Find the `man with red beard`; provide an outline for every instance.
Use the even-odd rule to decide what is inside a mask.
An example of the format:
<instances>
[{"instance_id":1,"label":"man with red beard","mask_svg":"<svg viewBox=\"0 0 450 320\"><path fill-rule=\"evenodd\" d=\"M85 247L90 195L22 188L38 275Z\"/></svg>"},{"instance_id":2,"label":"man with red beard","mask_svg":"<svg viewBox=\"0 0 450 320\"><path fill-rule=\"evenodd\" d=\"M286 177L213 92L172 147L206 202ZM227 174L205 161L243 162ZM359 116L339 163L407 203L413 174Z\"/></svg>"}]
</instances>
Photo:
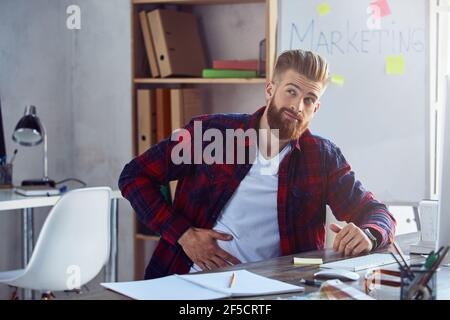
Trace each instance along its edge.
<instances>
[{"instance_id":1,"label":"man with red beard","mask_svg":"<svg viewBox=\"0 0 450 320\"><path fill-rule=\"evenodd\" d=\"M379 202L359 182L338 147L328 140L312 134L308 128L320 105L320 99L329 80L328 63L320 56L309 51L291 50L281 54L277 60L272 81L267 84L265 92L267 105L253 114L227 114L205 115L194 118L183 130L193 139L195 121L201 121L203 130L214 129L225 134L228 129L264 129L267 134L258 135L255 160L243 163L209 164L178 163L171 159L172 151L179 141L168 138L158 143L126 165L119 180L119 186L124 197L128 199L142 222L149 228L162 236L146 270L145 279L174 274L214 269L244 262L253 262L296 253L324 248L326 205L330 207L338 220L348 222L344 227L333 224L329 227L337 234L332 248L346 256L366 253L392 242L395 230L395 220L384 205ZM171 205L165 202L159 187L173 180L178 180L175 198Z\"/></svg>"}]
</instances>

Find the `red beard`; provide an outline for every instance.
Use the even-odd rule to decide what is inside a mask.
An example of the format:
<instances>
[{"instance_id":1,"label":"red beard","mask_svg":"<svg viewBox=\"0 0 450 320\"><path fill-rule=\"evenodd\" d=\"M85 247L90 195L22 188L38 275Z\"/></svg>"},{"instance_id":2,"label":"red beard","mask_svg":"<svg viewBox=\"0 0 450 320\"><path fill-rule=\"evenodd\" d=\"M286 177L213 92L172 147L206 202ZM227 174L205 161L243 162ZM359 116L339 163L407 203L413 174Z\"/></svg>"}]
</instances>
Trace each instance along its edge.
<instances>
[{"instance_id":1,"label":"red beard","mask_svg":"<svg viewBox=\"0 0 450 320\"><path fill-rule=\"evenodd\" d=\"M271 129L279 129L279 140L289 140L298 139L305 126L303 124L303 118L300 116L295 116L291 109L285 107L277 108L272 100L269 105L267 115L269 125ZM287 121L282 118L284 118L283 113L287 112L297 119L297 121Z\"/></svg>"}]
</instances>

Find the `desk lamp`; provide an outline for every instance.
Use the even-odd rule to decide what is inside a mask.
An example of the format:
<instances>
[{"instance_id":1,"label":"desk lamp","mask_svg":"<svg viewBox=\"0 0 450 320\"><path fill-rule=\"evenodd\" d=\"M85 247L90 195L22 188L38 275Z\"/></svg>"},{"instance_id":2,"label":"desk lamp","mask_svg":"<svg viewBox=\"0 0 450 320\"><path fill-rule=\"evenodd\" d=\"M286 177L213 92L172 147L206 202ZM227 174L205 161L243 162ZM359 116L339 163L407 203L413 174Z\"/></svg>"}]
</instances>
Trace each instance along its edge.
<instances>
[{"instance_id":1,"label":"desk lamp","mask_svg":"<svg viewBox=\"0 0 450 320\"><path fill-rule=\"evenodd\" d=\"M55 182L48 178L47 144L47 136L45 128L36 113L36 107L32 105L25 108L24 116L18 122L13 133L12 139L19 144L23 146L34 146L43 142L44 152L44 175L43 179L29 180L25 180L22 182L22 186L26 186L35 185L55 187Z\"/></svg>"}]
</instances>

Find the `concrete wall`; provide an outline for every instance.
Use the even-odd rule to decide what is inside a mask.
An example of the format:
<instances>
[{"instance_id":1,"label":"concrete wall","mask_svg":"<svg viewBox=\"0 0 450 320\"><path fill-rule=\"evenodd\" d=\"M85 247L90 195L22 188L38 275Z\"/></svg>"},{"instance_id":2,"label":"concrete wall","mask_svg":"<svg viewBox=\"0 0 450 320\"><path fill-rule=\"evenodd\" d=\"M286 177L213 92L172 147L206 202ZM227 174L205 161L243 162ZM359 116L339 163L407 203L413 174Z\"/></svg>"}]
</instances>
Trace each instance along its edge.
<instances>
[{"instance_id":1,"label":"concrete wall","mask_svg":"<svg viewBox=\"0 0 450 320\"><path fill-rule=\"evenodd\" d=\"M70 51L73 56L71 67L73 103L72 111L74 139L71 145L74 153L73 169L76 175L90 185L107 185L116 190L119 174L124 166L132 157L131 108L131 26L130 0L80 0L73 3L78 3L82 12L82 21L81 30L74 32L66 30L73 35ZM133 276L133 243L132 239L133 223L130 206L127 201L120 201L119 214L119 280L130 280Z\"/></svg>"},{"instance_id":2,"label":"concrete wall","mask_svg":"<svg viewBox=\"0 0 450 320\"><path fill-rule=\"evenodd\" d=\"M49 146L49 176L56 180L72 177L82 179L90 185L108 185L117 190L117 178L123 166L131 158L131 58L130 35L130 0L81 0L77 1L57 0L1 0L0 5L0 92L2 102L7 151L10 156L15 148L19 149L14 166L14 180L16 184L26 178L37 178L42 176L42 147L19 147L10 138L15 125L22 114L25 105L33 104L37 106L38 114L47 127ZM19 268L21 264L20 218L16 211L0 213L0 271ZM132 220L130 207L122 200L120 215L119 280L127 280L132 278ZM67 30L66 25L66 7L77 3L81 8L81 30ZM37 235L49 210L35 210L35 230ZM8 298L8 289L0 285L0 298Z\"/></svg>"},{"instance_id":3,"label":"concrete wall","mask_svg":"<svg viewBox=\"0 0 450 320\"><path fill-rule=\"evenodd\" d=\"M13 174L14 184L26 178L41 178L43 174L43 146L21 147L12 141L11 136L15 126L22 115L26 105L36 104L38 114L47 127L49 148L49 176L56 180L73 175L73 149L70 142L74 136L70 110L71 106L66 96L70 90L70 79L68 71L67 40L64 36L65 16L65 9L63 1L48 1L2 0L0 4L0 93L2 100L2 109L7 152L10 158L15 147L19 150L14 163ZM1 212L0 213L0 270L14 269L21 267L21 240L20 233L21 227L19 211ZM46 216L48 209L35 210L35 226L38 233ZM0 298L7 298L8 289L1 285L0 290Z\"/></svg>"}]
</instances>

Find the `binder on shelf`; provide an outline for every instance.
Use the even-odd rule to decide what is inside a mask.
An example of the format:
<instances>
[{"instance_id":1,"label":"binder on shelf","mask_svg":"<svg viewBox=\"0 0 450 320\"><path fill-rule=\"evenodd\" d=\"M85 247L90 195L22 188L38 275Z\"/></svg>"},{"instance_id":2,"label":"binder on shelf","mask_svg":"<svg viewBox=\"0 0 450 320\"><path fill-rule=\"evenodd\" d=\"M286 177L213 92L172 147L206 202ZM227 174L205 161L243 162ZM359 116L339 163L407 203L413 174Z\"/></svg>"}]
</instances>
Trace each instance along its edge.
<instances>
[{"instance_id":1,"label":"binder on shelf","mask_svg":"<svg viewBox=\"0 0 450 320\"><path fill-rule=\"evenodd\" d=\"M171 89L171 127L172 131L185 126L193 117L202 114L202 109L201 94L199 89L193 88L187 89Z\"/></svg>"},{"instance_id":2,"label":"binder on shelf","mask_svg":"<svg viewBox=\"0 0 450 320\"><path fill-rule=\"evenodd\" d=\"M154 114L155 102L154 91L147 89L137 89L137 100L138 144L138 153L141 154L150 148L150 147L155 141L155 123Z\"/></svg>"},{"instance_id":3,"label":"binder on shelf","mask_svg":"<svg viewBox=\"0 0 450 320\"><path fill-rule=\"evenodd\" d=\"M170 195L173 202L173 199L175 199L175 194L178 181L179 180L174 180L176 181L170 181L169 184Z\"/></svg>"},{"instance_id":4,"label":"binder on shelf","mask_svg":"<svg viewBox=\"0 0 450 320\"><path fill-rule=\"evenodd\" d=\"M143 36L144 44L148 61L150 67L151 77L155 78L160 76L159 68L156 55L155 49L148 19L146 11L140 11L139 14L140 23Z\"/></svg>"},{"instance_id":5,"label":"binder on shelf","mask_svg":"<svg viewBox=\"0 0 450 320\"><path fill-rule=\"evenodd\" d=\"M161 75L161 77L180 76L189 76L200 77L202 72L206 65L206 60L199 32L199 25L196 17L191 13L162 9L156 9L147 14L155 47L157 59Z\"/></svg>"},{"instance_id":6,"label":"binder on shelf","mask_svg":"<svg viewBox=\"0 0 450 320\"><path fill-rule=\"evenodd\" d=\"M171 131L171 116L170 93L170 89L164 88L157 88L156 91L156 143L166 138L170 137Z\"/></svg>"},{"instance_id":7,"label":"binder on shelf","mask_svg":"<svg viewBox=\"0 0 450 320\"><path fill-rule=\"evenodd\" d=\"M195 116L201 115L203 113L202 110L203 109L202 104L201 91L198 89L183 89L182 94L183 100L183 112L184 124L186 124Z\"/></svg>"},{"instance_id":8,"label":"binder on shelf","mask_svg":"<svg viewBox=\"0 0 450 320\"><path fill-rule=\"evenodd\" d=\"M201 94L199 89L193 88L187 89L171 89L170 92L171 120L171 130L173 131L177 129L185 126L193 117L202 114L202 109ZM172 199L176 198L175 197L175 193L177 185L177 181L171 181L169 184L170 191Z\"/></svg>"},{"instance_id":9,"label":"binder on shelf","mask_svg":"<svg viewBox=\"0 0 450 320\"><path fill-rule=\"evenodd\" d=\"M171 98L170 96L171 104L171 130L173 131L177 129L182 127L184 123L183 108L183 103L182 90L184 89L172 89L170 90Z\"/></svg>"}]
</instances>

